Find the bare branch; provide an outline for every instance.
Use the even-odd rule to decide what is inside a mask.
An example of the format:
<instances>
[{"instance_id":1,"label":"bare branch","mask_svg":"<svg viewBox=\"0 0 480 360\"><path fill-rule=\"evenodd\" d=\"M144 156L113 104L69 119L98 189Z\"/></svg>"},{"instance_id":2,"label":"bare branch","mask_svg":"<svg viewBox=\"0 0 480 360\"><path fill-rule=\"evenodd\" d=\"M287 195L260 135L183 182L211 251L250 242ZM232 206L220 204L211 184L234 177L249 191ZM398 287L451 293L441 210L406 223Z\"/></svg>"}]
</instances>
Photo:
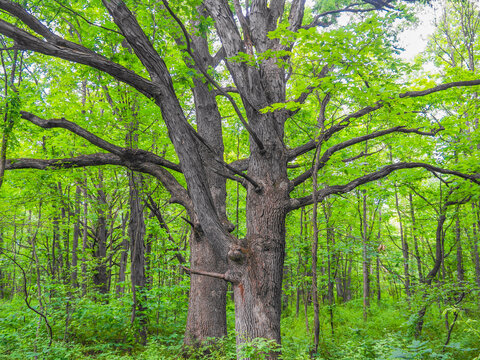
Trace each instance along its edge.
<instances>
[{"instance_id":1,"label":"bare branch","mask_svg":"<svg viewBox=\"0 0 480 360\"><path fill-rule=\"evenodd\" d=\"M179 266L188 273L191 274L201 275L211 277L218 278L227 281L232 281L228 279L226 274L216 273L198 270L191 269L183 266Z\"/></svg>"}]
</instances>

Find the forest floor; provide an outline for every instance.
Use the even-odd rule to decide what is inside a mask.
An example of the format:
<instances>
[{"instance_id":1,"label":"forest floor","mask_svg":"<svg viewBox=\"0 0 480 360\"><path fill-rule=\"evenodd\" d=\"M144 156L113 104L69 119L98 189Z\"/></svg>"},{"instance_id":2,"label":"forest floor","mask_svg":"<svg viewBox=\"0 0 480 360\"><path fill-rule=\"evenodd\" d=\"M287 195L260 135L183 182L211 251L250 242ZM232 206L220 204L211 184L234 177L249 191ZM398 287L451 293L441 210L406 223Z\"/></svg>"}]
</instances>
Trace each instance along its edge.
<instances>
[{"instance_id":1,"label":"forest floor","mask_svg":"<svg viewBox=\"0 0 480 360\"><path fill-rule=\"evenodd\" d=\"M177 303L151 302L148 346L140 346L135 336L134 326L129 323L130 300L127 295L124 299L109 299L108 303L99 303L87 298L71 300L68 306L60 297L50 299L47 317L53 331L53 343L49 346L48 332L43 320L25 306L23 298L0 301L0 359L69 359L117 359L121 360L180 359L184 351L182 344L183 330L186 319L185 303L179 299ZM354 300L344 304L335 306L331 309L324 305L321 310L321 328L319 352L315 359L349 360L362 359L452 359L465 360L480 359L480 312L473 302L461 309L457 319L448 345L444 347L447 337L447 324L452 325L455 309L442 310L434 304L428 308L422 335L418 340L414 338L414 318L411 304L401 301L386 300L380 303L372 303L367 321L363 320L361 300ZM288 360L301 359L311 359L313 313L310 305L308 311L308 326L304 314L304 306L300 304L298 317L294 304L284 311L282 323L282 359ZM189 359L236 359L235 341L233 328L234 320L233 304L229 304L228 319L230 335L215 346L190 352ZM259 339L253 343L247 344L242 351L253 359L265 358L261 351L271 347L270 342Z\"/></svg>"}]
</instances>

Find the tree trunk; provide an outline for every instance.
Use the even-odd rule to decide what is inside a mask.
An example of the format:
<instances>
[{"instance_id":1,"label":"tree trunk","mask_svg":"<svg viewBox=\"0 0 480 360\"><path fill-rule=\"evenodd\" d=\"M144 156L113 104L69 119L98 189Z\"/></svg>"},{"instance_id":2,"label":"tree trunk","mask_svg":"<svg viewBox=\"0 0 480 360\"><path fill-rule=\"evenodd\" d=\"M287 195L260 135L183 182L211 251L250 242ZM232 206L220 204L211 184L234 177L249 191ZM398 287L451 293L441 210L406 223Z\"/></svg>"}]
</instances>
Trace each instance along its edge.
<instances>
[{"instance_id":1,"label":"tree trunk","mask_svg":"<svg viewBox=\"0 0 480 360\"><path fill-rule=\"evenodd\" d=\"M96 230L95 239L96 243L94 255L95 255L96 264L93 276L93 281L96 288L99 293L104 294L108 293L108 281L106 265L106 252L107 230L107 223L106 214L107 200L106 195L103 189L103 172L99 169L99 183L97 186L97 197L96 197L98 204L98 220L96 226Z\"/></svg>"},{"instance_id":2,"label":"tree trunk","mask_svg":"<svg viewBox=\"0 0 480 360\"><path fill-rule=\"evenodd\" d=\"M404 282L405 292L408 299L411 295L410 288L410 284L409 261L409 248L405 233L404 231L403 218L402 214L400 210L399 200L397 188L395 184L395 201L396 209L399 221L400 231L400 235L402 250L403 259L404 277Z\"/></svg>"},{"instance_id":3,"label":"tree trunk","mask_svg":"<svg viewBox=\"0 0 480 360\"><path fill-rule=\"evenodd\" d=\"M456 236L457 250L456 254L457 270L457 280L460 286L462 286L464 281L463 255L463 251L461 237L461 231L459 215L457 212L456 216L455 229Z\"/></svg>"},{"instance_id":4,"label":"tree trunk","mask_svg":"<svg viewBox=\"0 0 480 360\"><path fill-rule=\"evenodd\" d=\"M423 282L423 275L421 257L419 251L417 234L416 221L413 203L412 193L409 193L409 200L411 216L412 228L412 236L414 241L415 257L417 263L417 267L418 275L419 282Z\"/></svg>"},{"instance_id":5,"label":"tree trunk","mask_svg":"<svg viewBox=\"0 0 480 360\"><path fill-rule=\"evenodd\" d=\"M219 338L227 335L226 310L227 284L224 280L205 276L192 274L190 281L189 307L184 341L186 345L196 345L209 338ZM203 78L194 78L194 86L193 90L198 134L203 138L210 148L201 158L215 168L223 159L224 148L222 132L222 119L217 104L215 92ZM190 238L190 261L192 268L212 272L225 272L227 268L226 259L219 255L212 246L212 242L203 234L192 231ZM226 214L226 178L212 171L208 176L208 185L217 216L228 231L233 231L234 227L229 221ZM198 55L204 59L211 59L206 34L202 36L192 36L193 44ZM193 216L198 218L198 214Z\"/></svg>"},{"instance_id":6,"label":"tree trunk","mask_svg":"<svg viewBox=\"0 0 480 360\"><path fill-rule=\"evenodd\" d=\"M142 176L130 172L129 177L129 187L130 191L129 196L130 210L129 235L131 246L131 279L133 299L131 320L132 324L138 319L140 341L142 345L146 345L147 339L147 331L146 327L147 321L144 293L146 283L145 268L145 248L144 239L146 230L143 212L143 207L140 200L140 196L142 185Z\"/></svg>"},{"instance_id":7,"label":"tree trunk","mask_svg":"<svg viewBox=\"0 0 480 360\"><path fill-rule=\"evenodd\" d=\"M381 291L380 270L380 252L384 250L385 246L381 243L381 234L382 216L382 212L380 207L379 211L378 232L377 237L377 241L378 245L376 255L376 272L377 294L377 302L380 303L381 299Z\"/></svg>"},{"instance_id":8,"label":"tree trunk","mask_svg":"<svg viewBox=\"0 0 480 360\"><path fill-rule=\"evenodd\" d=\"M446 203L440 207L438 214L437 227L436 232L435 255L434 264L432 268L425 278L424 283L427 287L431 285L433 280L437 274L441 267L444 257L443 246L444 236L443 227L446 220L446 215L447 207ZM417 314L417 321L415 331L415 336L417 339L420 335L423 327L424 317L428 306L424 305Z\"/></svg>"},{"instance_id":9,"label":"tree trunk","mask_svg":"<svg viewBox=\"0 0 480 360\"><path fill-rule=\"evenodd\" d=\"M128 237L125 232L127 223L127 219L129 216L122 215L122 242L119 263L119 270L117 282L116 293L119 296L125 293L125 289L126 271L127 267L128 257L129 245L129 241Z\"/></svg>"},{"instance_id":10,"label":"tree trunk","mask_svg":"<svg viewBox=\"0 0 480 360\"><path fill-rule=\"evenodd\" d=\"M477 221L474 220L472 225L473 235L472 254L473 262L475 270L475 280L476 284L480 289L480 257L479 253L480 235L480 222L479 211L472 203L472 210L473 214L477 216ZM479 305L480 307L480 300ZM480 299L480 293L479 296Z\"/></svg>"},{"instance_id":11,"label":"tree trunk","mask_svg":"<svg viewBox=\"0 0 480 360\"><path fill-rule=\"evenodd\" d=\"M5 297L5 287L4 278L5 278L4 271L3 273L1 266L0 268L0 299L4 299ZM0 228L0 251L3 251L4 243L3 232L3 228Z\"/></svg>"},{"instance_id":12,"label":"tree trunk","mask_svg":"<svg viewBox=\"0 0 480 360\"><path fill-rule=\"evenodd\" d=\"M245 258L240 257L241 272L236 275L240 277L234 283L234 288L237 340L239 347L244 342L259 337L272 339L280 344L281 289L282 285L283 265L285 253L285 219L286 213L284 204L288 198L288 184L286 176L286 167L271 166L268 161L276 158L279 164L286 164L283 152L283 147L278 148L266 155L253 154L249 166L249 174L255 174L254 178L261 179L263 188L261 192L256 192L252 185L249 185L247 195L247 234L242 249L234 250L229 253L230 260L235 261L239 251L246 254ZM269 358L276 358L276 354L271 353Z\"/></svg>"},{"instance_id":13,"label":"tree trunk","mask_svg":"<svg viewBox=\"0 0 480 360\"><path fill-rule=\"evenodd\" d=\"M71 282L73 287L78 287L78 272L77 268L78 262L78 257L77 253L78 249L78 242L80 235L80 221L81 223L80 214L80 204L81 188L79 184L76 187L75 199L75 203L74 214L75 220L72 243L72 257Z\"/></svg>"},{"instance_id":14,"label":"tree trunk","mask_svg":"<svg viewBox=\"0 0 480 360\"><path fill-rule=\"evenodd\" d=\"M362 259L362 268L363 290L363 318L366 322L368 315L368 310L370 306L370 266L369 243L368 229L367 210L367 197L366 192L364 189L362 198L363 202L362 221Z\"/></svg>"},{"instance_id":15,"label":"tree trunk","mask_svg":"<svg viewBox=\"0 0 480 360\"><path fill-rule=\"evenodd\" d=\"M88 200L87 193L87 177L85 180L83 191L83 221L82 244L82 263L81 267L82 277L82 296L85 296L87 292L88 279L87 274L87 251L88 229L88 205L87 198Z\"/></svg>"},{"instance_id":16,"label":"tree trunk","mask_svg":"<svg viewBox=\"0 0 480 360\"><path fill-rule=\"evenodd\" d=\"M190 281L190 288L189 305L185 335L185 345L196 345L203 342L208 338L220 338L227 335L226 309L227 283L221 279L192 274ZM198 126L198 132L215 152L214 157L223 162L223 149L221 119L215 99L215 94L208 90L208 85L195 78L194 94ZM222 258L212 247L211 243L203 234L192 231L190 238L190 261L192 268L204 271L217 272L226 272L226 259ZM226 182L225 178L215 173L211 173L208 180L213 202L218 215L222 222L231 230L233 229L226 216ZM201 41L197 39L196 44Z\"/></svg>"}]
</instances>

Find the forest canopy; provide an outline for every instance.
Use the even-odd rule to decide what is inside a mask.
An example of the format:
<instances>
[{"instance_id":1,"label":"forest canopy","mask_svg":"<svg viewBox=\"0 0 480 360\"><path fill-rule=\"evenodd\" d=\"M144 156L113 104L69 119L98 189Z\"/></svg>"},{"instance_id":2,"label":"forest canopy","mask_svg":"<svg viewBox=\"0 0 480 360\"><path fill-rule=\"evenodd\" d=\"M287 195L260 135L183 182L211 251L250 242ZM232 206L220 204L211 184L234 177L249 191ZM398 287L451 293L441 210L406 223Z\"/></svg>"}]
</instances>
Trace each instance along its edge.
<instances>
[{"instance_id":1,"label":"forest canopy","mask_svg":"<svg viewBox=\"0 0 480 360\"><path fill-rule=\"evenodd\" d=\"M0 359L380 359L480 359L480 191L480 153L478 119L480 7L476 1L311 0L189 0L171 3L166 0L0 0L1 113L0 126L0 350ZM399 40L404 29L416 29L426 13L435 25L424 50L409 62Z\"/></svg>"}]
</instances>

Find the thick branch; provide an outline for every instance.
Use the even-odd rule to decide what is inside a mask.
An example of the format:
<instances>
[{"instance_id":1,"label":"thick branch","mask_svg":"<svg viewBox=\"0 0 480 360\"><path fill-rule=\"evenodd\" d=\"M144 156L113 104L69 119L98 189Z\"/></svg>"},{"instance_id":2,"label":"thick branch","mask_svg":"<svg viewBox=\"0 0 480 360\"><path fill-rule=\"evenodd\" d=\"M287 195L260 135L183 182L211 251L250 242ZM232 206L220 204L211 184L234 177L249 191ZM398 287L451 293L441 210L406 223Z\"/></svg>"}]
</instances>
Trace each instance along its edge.
<instances>
[{"instance_id":1,"label":"thick branch","mask_svg":"<svg viewBox=\"0 0 480 360\"><path fill-rule=\"evenodd\" d=\"M41 22L18 5L6 0L0 0L0 9L5 10L23 22L37 34L48 40L46 41L42 40L19 28L5 21L0 19L0 33L14 40L18 49L35 51L43 54L60 58L77 63L90 66L108 74L130 85L150 98L156 92L156 88L152 82L138 75L134 72L96 53L89 49L75 43L66 40L53 33L41 23Z\"/></svg>"},{"instance_id":2,"label":"thick branch","mask_svg":"<svg viewBox=\"0 0 480 360\"><path fill-rule=\"evenodd\" d=\"M139 149L123 148L110 143L88 131L78 125L63 118L61 119L52 119L46 120L28 112L22 111L21 114L22 118L27 120L40 127L45 129L56 128L63 128L83 138L98 147L114 154L126 161L147 161L176 171L181 172L180 166L165 159L153 153Z\"/></svg>"},{"instance_id":3,"label":"thick branch","mask_svg":"<svg viewBox=\"0 0 480 360\"><path fill-rule=\"evenodd\" d=\"M443 127L433 130L429 132L422 131L419 129L409 129L402 126L399 126L381 131L376 132L362 136L356 137L335 145L327 149L319 160L319 170L323 168L330 159L333 154L341 150L362 142L387 135L393 133L401 133L412 134L410 133L426 136L434 136L440 131L444 129ZM302 174L296 178L292 180L292 188L299 185L311 177L313 172L313 167Z\"/></svg>"},{"instance_id":4,"label":"thick branch","mask_svg":"<svg viewBox=\"0 0 480 360\"><path fill-rule=\"evenodd\" d=\"M84 155L72 158L54 159L34 159L30 158L8 159L6 165L6 170L30 169L47 170L58 170L76 168L93 166L114 165L123 165L121 158L116 155L112 154L96 153L98 154Z\"/></svg>"},{"instance_id":5,"label":"thick branch","mask_svg":"<svg viewBox=\"0 0 480 360\"><path fill-rule=\"evenodd\" d=\"M390 165L388 165L377 171L358 178L344 185L340 185L328 186L318 191L317 196L318 200L321 201L330 195L347 193L359 186L367 183L381 179L387 176L391 173L398 170L416 168L423 168L433 173L439 173L456 176L480 185L480 174L471 175L462 173L457 171L440 168L429 164L421 163L405 163L403 162ZM313 196L311 195L304 197L289 200L288 211L291 211L313 203Z\"/></svg>"},{"instance_id":6,"label":"thick branch","mask_svg":"<svg viewBox=\"0 0 480 360\"><path fill-rule=\"evenodd\" d=\"M353 113L348 115L337 124L328 129L325 133L323 140L326 141L332 136L350 125L351 120L360 118L384 107L386 102L379 101L374 105L365 107ZM472 80L468 81L461 81L442 84L425 90L415 91L409 91L399 94L397 98L411 98L420 97L457 87L467 87L480 85L480 80ZM288 160L291 161L297 157L316 148L316 141L312 140L294 149L289 150L288 155Z\"/></svg>"},{"instance_id":7,"label":"thick branch","mask_svg":"<svg viewBox=\"0 0 480 360\"><path fill-rule=\"evenodd\" d=\"M185 188L179 184L175 177L162 167L152 163L139 161L135 162L126 162L119 156L112 154L96 153L98 154L84 155L72 158L54 159L32 159L28 158L14 159L7 160L6 165L6 170L30 169L45 170L59 170L95 166L114 165L127 167L133 170L149 174L153 176L159 180L172 197L170 201L181 204L186 208L191 211L192 207L191 201Z\"/></svg>"}]
</instances>

